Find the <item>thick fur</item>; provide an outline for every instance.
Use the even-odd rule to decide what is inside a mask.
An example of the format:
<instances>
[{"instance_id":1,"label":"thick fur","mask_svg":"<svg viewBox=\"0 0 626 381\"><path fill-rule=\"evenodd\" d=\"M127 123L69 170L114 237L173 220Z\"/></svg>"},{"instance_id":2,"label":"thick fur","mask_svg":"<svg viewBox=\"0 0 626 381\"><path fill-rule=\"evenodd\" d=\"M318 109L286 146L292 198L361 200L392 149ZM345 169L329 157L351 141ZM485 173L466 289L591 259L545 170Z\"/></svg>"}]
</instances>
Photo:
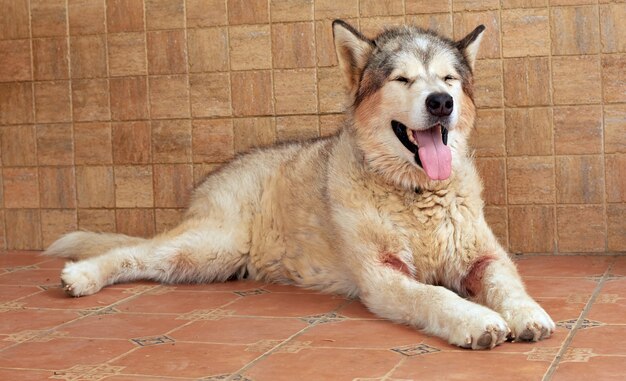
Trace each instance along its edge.
<instances>
[{"instance_id":1,"label":"thick fur","mask_svg":"<svg viewBox=\"0 0 626 381\"><path fill-rule=\"evenodd\" d=\"M166 282L219 282L235 276L294 285L357 297L373 312L392 321L411 325L463 347L478 349L497 346L509 335L521 340L538 340L550 336L556 326L542 308L528 296L515 267L484 221L481 184L466 144L475 119L472 85L473 66L482 33L482 25L458 43L413 27L390 29L371 42L341 20L333 24L339 64L346 80L349 107L347 124L336 136L256 151L238 158L215 173L196 189L187 215L179 227L149 240L110 234L73 232L57 240L46 253L78 260L67 264L60 277L67 292L74 296L89 295L112 283L144 279ZM449 118L449 142L452 152L452 174L447 180L430 180L392 131L389 121L398 119L410 129L426 129L432 118L424 110L424 97L435 91L451 94L455 107Z\"/></svg>"}]
</instances>

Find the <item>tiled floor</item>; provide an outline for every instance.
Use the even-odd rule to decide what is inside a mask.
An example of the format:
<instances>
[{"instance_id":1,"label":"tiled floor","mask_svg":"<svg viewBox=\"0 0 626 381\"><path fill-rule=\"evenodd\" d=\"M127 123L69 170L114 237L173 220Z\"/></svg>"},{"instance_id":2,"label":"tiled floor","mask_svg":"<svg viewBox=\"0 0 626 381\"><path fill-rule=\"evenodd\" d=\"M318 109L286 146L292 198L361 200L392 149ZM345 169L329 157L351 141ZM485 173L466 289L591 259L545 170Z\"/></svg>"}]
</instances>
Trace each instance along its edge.
<instances>
[{"instance_id":1,"label":"tiled floor","mask_svg":"<svg viewBox=\"0 0 626 381\"><path fill-rule=\"evenodd\" d=\"M209 285L158 285L150 282L116 285L92 296L74 299L67 297L59 287L58 277L62 262L41 257L32 252L0 253L0 380L7 380L180 380L397 380L626 380L626 366L626 257L597 256L525 257L517 260L529 290L559 324L554 337L539 343L506 343L490 351L463 350L409 328L378 319L367 311L359 302L290 287L249 282L233 282Z\"/></svg>"}]
</instances>

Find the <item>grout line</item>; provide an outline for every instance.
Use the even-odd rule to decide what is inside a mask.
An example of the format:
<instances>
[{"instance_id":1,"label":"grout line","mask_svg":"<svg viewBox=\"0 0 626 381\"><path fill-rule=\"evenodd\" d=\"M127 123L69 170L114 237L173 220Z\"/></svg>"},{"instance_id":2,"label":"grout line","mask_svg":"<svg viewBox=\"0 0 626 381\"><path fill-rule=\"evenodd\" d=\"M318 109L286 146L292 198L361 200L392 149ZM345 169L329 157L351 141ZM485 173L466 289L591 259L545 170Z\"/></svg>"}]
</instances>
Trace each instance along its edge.
<instances>
[{"instance_id":1,"label":"grout line","mask_svg":"<svg viewBox=\"0 0 626 381\"><path fill-rule=\"evenodd\" d=\"M615 262L615 258L608 266L598 284L583 309L575 324L562 344L559 351L553 360L541 381L550 381L557 369L563 356L568 349L583 321L596 300L609 276Z\"/></svg>"}]
</instances>

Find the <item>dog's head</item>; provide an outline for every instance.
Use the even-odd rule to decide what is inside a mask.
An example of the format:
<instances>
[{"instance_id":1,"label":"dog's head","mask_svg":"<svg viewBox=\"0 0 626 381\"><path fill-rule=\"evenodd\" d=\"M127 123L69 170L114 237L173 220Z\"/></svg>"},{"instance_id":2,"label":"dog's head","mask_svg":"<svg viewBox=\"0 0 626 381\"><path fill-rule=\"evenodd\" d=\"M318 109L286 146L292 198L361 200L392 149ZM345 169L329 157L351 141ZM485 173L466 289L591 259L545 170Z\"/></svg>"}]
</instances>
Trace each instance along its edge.
<instances>
[{"instance_id":1,"label":"dog's head","mask_svg":"<svg viewBox=\"0 0 626 381\"><path fill-rule=\"evenodd\" d=\"M465 155L467 138L475 120L475 108L472 96L472 71L484 28L482 24L460 41L451 41L432 32L409 26L385 30L373 40L368 39L344 21L336 20L333 24L334 39L340 68L345 78L351 109L354 131L366 161L373 169L398 185L409 188L426 187L431 183L448 179L451 175L455 156Z\"/></svg>"}]
</instances>

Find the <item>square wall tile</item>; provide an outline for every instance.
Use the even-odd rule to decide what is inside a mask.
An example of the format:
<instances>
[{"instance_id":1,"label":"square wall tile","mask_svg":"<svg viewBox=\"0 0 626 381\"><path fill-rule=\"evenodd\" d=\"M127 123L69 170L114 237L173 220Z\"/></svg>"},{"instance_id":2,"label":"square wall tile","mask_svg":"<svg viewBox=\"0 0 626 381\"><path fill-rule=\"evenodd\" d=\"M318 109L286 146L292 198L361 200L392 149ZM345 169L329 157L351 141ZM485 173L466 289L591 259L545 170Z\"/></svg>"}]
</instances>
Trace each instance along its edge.
<instances>
[{"instance_id":1,"label":"square wall tile","mask_svg":"<svg viewBox=\"0 0 626 381\"><path fill-rule=\"evenodd\" d=\"M479 52L477 58L500 58L500 43L499 39L500 33L500 25L498 11L484 11L486 12L465 13L454 13L454 40L460 40L475 29L479 25L485 25L486 29L483 35Z\"/></svg>"},{"instance_id":2,"label":"square wall tile","mask_svg":"<svg viewBox=\"0 0 626 381\"><path fill-rule=\"evenodd\" d=\"M626 54L620 54L618 55L609 55L603 56L601 61L602 65L602 82L604 95L603 100L609 103L626 102L626 80L623 76L623 73L626 72Z\"/></svg>"},{"instance_id":3,"label":"square wall tile","mask_svg":"<svg viewBox=\"0 0 626 381\"><path fill-rule=\"evenodd\" d=\"M359 5L361 17L381 16L404 15L404 0L390 0L386 1L372 0L361 0Z\"/></svg>"},{"instance_id":4,"label":"square wall tile","mask_svg":"<svg viewBox=\"0 0 626 381\"><path fill-rule=\"evenodd\" d=\"M314 0L270 0L270 6L272 22L279 22L302 21L312 20L313 18Z\"/></svg>"},{"instance_id":5,"label":"square wall tile","mask_svg":"<svg viewBox=\"0 0 626 381\"><path fill-rule=\"evenodd\" d=\"M156 231L157 234L171 230L180 224L179 223L184 219L183 218L185 211L184 209L155 209L155 213Z\"/></svg>"},{"instance_id":6,"label":"square wall tile","mask_svg":"<svg viewBox=\"0 0 626 381\"><path fill-rule=\"evenodd\" d=\"M230 52L230 61L232 70L270 69L272 63L271 34L269 25L255 25L251 26L237 26L229 28Z\"/></svg>"},{"instance_id":7,"label":"square wall tile","mask_svg":"<svg viewBox=\"0 0 626 381\"><path fill-rule=\"evenodd\" d=\"M184 30L169 30L165 31L153 31L147 33L148 70L149 74L176 74L186 72L187 68L186 36Z\"/></svg>"},{"instance_id":8,"label":"square wall tile","mask_svg":"<svg viewBox=\"0 0 626 381\"><path fill-rule=\"evenodd\" d=\"M610 153L615 153L617 152L626 153L626 105L606 105L604 108L604 131L605 137L604 141L605 145L605 152Z\"/></svg>"},{"instance_id":9,"label":"square wall tile","mask_svg":"<svg viewBox=\"0 0 626 381\"><path fill-rule=\"evenodd\" d=\"M317 115L303 115L301 116L285 116L276 118L276 132L278 141L300 141L319 137L319 119Z\"/></svg>"},{"instance_id":10,"label":"square wall tile","mask_svg":"<svg viewBox=\"0 0 626 381\"><path fill-rule=\"evenodd\" d=\"M29 19L30 17L28 0L0 0L0 9L4 10L0 16L0 39L6 40L13 39L28 38L30 33L30 24Z\"/></svg>"},{"instance_id":11,"label":"square wall tile","mask_svg":"<svg viewBox=\"0 0 626 381\"><path fill-rule=\"evenodd\" d=\"M607 155L605 159L606 167L606 201L611 203L620 202L626 202L626 154L616 154L614 155Z\"/></svg>"},{"instance_id":12,"label":"square wall tile","mask_svg":"<svg viewBox=\"0 0 626 381\"><path fill-rule=\"evenodd\" d=\"M542 204L553 203L555 199L554 170L553 157L538 157L516 157L508 158L507 163L507 173L508 181L507 186L508 200L509 204Z\"/></svg>"},{"instance_id":13,"label":"square wall tile","mask_svg":"<svg viewBox=\"0 0 626 381\"><path fill-rule=\"evenodd\" d=\"M117 166L114 168L115 188L115 204L117 208L132 208L151 207L154 205L153 196L153 171L151 166L141 166L135 165L133 166Z\"/></svg>"},{"instance_id":14,"label":"square wall tile","mask_svg":"<svg viewBox=\"0 0 626 381\"><path fill-rule=\"evenodd\" d=\"M273 64L275 68L294 68L315 67L315 30L313 22L299 22L295 23L276 24L272 25L272 48Z\"/></svg>"},{"instance_id":15,"label":"square wall tile","mask_svg":"<svg viewBox=\"0 0 626 381\"><path fill-rule=\"evenodd\" d=\"M485 1L473 0L452 0L452 7L454 11L471 11L493 9L498 9L499 5L499 0L489 0Z\"/></svg>"},{"instance_id":16,"label":"square wall tile","mask_svg":"<svg viewBox=\"0 0 626 381\"><path fill-rule=\"evenodd\" d=\"M553 206L544 206L537 205L533 206L513 206L509 207L509 250L513 253L554 253L555 249L555 211Z\"/></svg>"},{"instance_id":17,"label":"square wall tile","mask_svg":"<svg viewBox=\"0 0 626 381\"><path fill-rule=\"evenodd\" d=\"M221 167L221 164L213 164L199 163L193 165L194 186L196 187L202 184L213 172Z\"/></svg>"},{"instance_id":18,"label":"square wall tile","mask_svg":"<svg viewBox=\"0 0 626 381\"><path fill-rule=\"evenodd\" d=\"M193 177L192 166L189 164L159 164L154 166L155 184L155 207L169 207L180 208L187 207L193 187Z\"/></svg>"},{"instance_id":19,"label":"square wall tile","mask_svg":"<svg viewBox=\"0 0 626 381\"><path fill-rule=\"evenodd\" d=\"M189 28L214 26L219 25L226 25L228 22L228 15L226 5L226 1L222 0L186 0L186 7L187 27Z\"/></svg>"},{"instance_id":20,"label":"square wall tile","mask_svg":"<svg viewBox=\"0 0 626 381\"><path fill-rule=\"evenodd\" d=\"M332 113L343 112L346 106L347 98L345 91L343 75L336 65L335 67L325 68L318 68L318 84L319 112L324 113Z\"/></svg>"},{"instance_id":21,"label":"square wall tile","mask_svg":"<svg viewBox=\"0 0 626 381\"><path fill-rule=\"evenodd\" d=\"M548 5L548 0L502 0L502 9L521 8L535 8L544 7Z\"/></svg>"},{"instance_id":22,"label":"square wall tile","mask_svg":"<svg viewBox=\"0 0 626 381\"><path fill-rule=\"evenodd\" d=\"M149 122L141 122L128 122L112 123L112 144L113 162L117 164L130 164L151 163L151 128Z\"/></svg>"},{"instance_id":23,"label":"square wall tile","mask_svg":"<svg viewBox=\"0 0 626 381\"><path fill-rule=\"evenodd\" d=\"M112 150L111 127L108 122L88 122L84 123L74 123L74 137L75 163L78 165L93 164L108 164L112 163Z\"/></svg>"},{"instance_id":24,"label":"square wall tile","mask_svg":"<svg viewBox=\"0 0 626 381\"><path fill-rule=\"evenodd\" d=\"M106 120L110 119L109 90L109 85L107 79L89 79L85 80L72 80L72 97L73 115L74 121L93 121Z\"/></svg>"},{"instance_id":25,"label":"square wall tile","mask_svg":"<svg viewBox=\"0 0 626 381\"><path fill-rule=\"evenodd\" d=\"M600 37L598 8L597 4L588 6L566 7L555 7L551 8L551 29L552 51L552 55L587 54L599 53L600 43Z\"/></svg>"},{"instance_id":26,"label":"square wall tile","mask_svg":"<svg viewBox=\"0 0 626 381\"><path fill-rule=\"evenodd\" d=\"M146 37L144 33L139 32L135 33L107 34L108 42L109 70L111 76L141 75L147 73L146 44Z\"/></svg>"},{"instance_id":27,"label":"square wall tile","mask_svg":"<svg viewBox=\"0 0 626 381\"><path fill-rule=\"evenodd\" d=\"M39 197L42 208L52 208L61 209L76 208L76 180L73 167L39 167Z\"/></svg>"},{"instance_id":28,"label":"square wall tile","mask_svg":"<svg viewBox=\"0 0 626 381\"><path fill-rule=\"evenodd\" d=\"M161 121L151 121L152 131L152 160L156 163L184 163L191 162L192 137L191 120L163 120Z\"/></svg>"},{"instance_id":29,"label":"square wall tile","mask_svg":"<svg viewBox=\"0 0 626 381\"><path fill-rule=\"evenodd\" d=\"M504 57L548 56L550 52L550 29L549 16L547 8L541 9L515 9L502 11L502 48Z\"/></svg>"},{"instance_id":30,"label":"square wall tile","mask_svg":"<svg viewBox=\"0 0 626 381\"><path fill-rule=\"evenodd\" d=\"M36 125L38 163L41 165L72 165L74 153L72 124L52 124L50 125Z\"/></svg>"},{"instance_id":31,"label":"square wall tile","mask_svg":"<svg viewBox=\"0 0 626 381\"><path fill-rule=\"evenodd\" d=\"M482 194L484 202L488 205L501 205L506 204L506 187L505 183L506 177L506 164L504 158L477 158L475 161L478 172L482 180L484 189Z\"/></svg>"},{"instance_id":32,"label":"square wall tile","mask_svg":"<svg viewBox=\"0 0 626 381\"><path fill-rule=\"evenodd\" d=\"M606 53L617 52L626 52L626 28L623 27L621 20L626 19L626 3L617 3L613 4L600 5L600 28L602 52Z\"/></svg>"},{"instance_id":33,"label":"square wall tile","mask_svg":"<svg viewBox=\"0 0 626 381\"><path fill-rule=\"evenodd\" d=\"M24 81L32 79L31 72L31 59L30 40L0 40L0 82Z\"/></svg>"},{"instance_id":34,"label":"square wall tile","mask_svg":"<svg viewBox=\"0 0 626 381\"><path fill-rule=\"evenodd\" d=\"M551 101L550 87L551 83L549 61L548 57L538 57L534 58L518 58L506 59L503 61L504 79L504 101L506 106L529 106L550 105Z\"/></svg>"},{"instance_id":35,"label":"square wall tile","mask_svg":"<svg viewBox=\"0 0 626 381\"><path fill-rule=\"evenodd\" d=\"M597 103L601 102L601 86L600 61L598 56L577 56L575 57L552 57L552 64L553 98L555 104L559 105L564 104L574 104Z\"/></svg>"},{"instance_id":36,"label":"square wall tile","mask_svg":"<svg viewBox=\"0 0 626 381\"><path fill-rule=\"evenodd\" d=\"M41 210L41 221L42 241L43 247L47 247L59 238L64 234L77 230L77 214L75 210Z\"/></svg>"},{"instance_id":37,"label":"square wall tile","mask_svg":"<svg viewBox=\"0 0 626 381\"><path fill-rule=\"evenodd\" d=\"M36 209L10 209L5 211L6 244L8 250L42 250L42 244L40 210Z\"/></svg>"},{"instance_id":38,"label":"square wall tile","mask_svg":"<svg viewBox=\"0 0 626 381\"><path fill-rule=\"evenodd\" d=\"M475 150L476 157L504 156L506 152L505 141L505 133L504 112L500 109L478 109L477 114L475 127L471 133L469 142L469 146Z\"/></svg>"},{"instance_id":39,"label":"square wall tile","mask_svg":"<svg viewBox=\"0 0 626 381\"><path fill-rule=\"evenodd\" d=\"M155 119L186 118L190 116L189 92L187 75L174 75L172 76L159 76L149 77L149 87L150 109L151 117Z\"/></svg>"},{"instance_id":40,"label":"square wall tile","mask_svg":"<svg viewBox=\"0 0 626 381\"><path fill-rule=\"evenodd\" d=\"M405 0L405 9L407 14L415 14L446 13L452 11L452 0L446 0L434 2L430 0Z\"/></svg>"},{"instance_id":41,"label":"square wall tile","mask_svg":"<svg viewBox=\"0 0 626 381\"><path fill-rule=\"evenodd\" d=\"M185 4L184 0L144 0L145 7L146 27L149 30L171 29L178 28L183 28L185 25Z\"/></svg>"},{"instance_id":42,"label":"square wall tile","mask_svg":"<svg viewBox=\"0 0 626 381\"><path fill-rule=\"evenodd\" d=\"M603 203L604 177L604 164L601 156L578 156L560 156L556 157L556 177L557 199L558 203Z\"/></svg>"},{"instance_id":43,"label":"square wall tile","mask_svg":"<svg viewBox=\"0 0 626 381\"><path fill-rule=\"evenodd\" d=\"M505 110L506 142L507 152L510 156L533 155L548 155L552 154L552 110L549 108L519 108Z\"/></svg>"},{"instance_id":44,"label":"square wall tile","mask_svg":"<svg viewBox=\"0 0 626 381\"><path fill-rule=\"evenodd\" d=\"M328 24L337 18L345 19L346 18L354 18L359 16L359 0L347 0L339 2L332 0L316 0L314 12L315 19L327 19Z\"/></svg>"},{"instance_id":45,"label":"square wall tile","mask_svg":"<svg viewBox=\"0 0 626 381\"><path fill-rule=\"evenodd\" d=\"M97 232L116 232L115 215L115 211L110 209L78 209L78 229Z\"/></svg>"},{"instance_id":46,"label":"square wall tile","mask_svg":"<svg viewBox=\"0 0 626 381\"><path fill-rule=\"evenodd\" d=\"M95 34L105 33L105 1L95 0L68 0L69 26L70 35Z\"/></svg>"},{"instance_id":47,"label":"square wall tile","mask_svg":"<svg viewBox=\"0 0 626 381\"><path fill-rule=\"evenodd\" d=\"M67 18L66 0L30 0L30 13L32 33L32 37L39 37L62 36L66 35L67 27L66 28Z\"/></svg>"},{"instance_id":48,"label":"square wall tile","mask_svg":"<svg viewBox=\"0 0 626 381\"><path fill-rule=\"evenodd\" d=\"M254 24L267 23L269 20L268 0L227 0L228 16L229 24L233 25L240 24Z\"/></svg>"},{"instance_id":49,"label":"square wall tile","mask_svg":"<svg viewBox=\"0 0 626 381\"><path fill-rule=\"evenodd\" d=\"M273 144L276 140L276 127L274 118L268 117L262 118L242 118L233 120L234 134L234 148L236 153L245 152L253 148L267 146Z\"/></svg>"},{"instance_id":50,"label":"square wall tile","mask_svg":"<svg viewBox=\"0 0 626 381\"><path fill-rule=\"evenodd\" d=\"M346 116L343 114L328 114L324 115L319 115L319 122L320 136L324 137L333 135L337 133L345 126L346 122Z\"/></svg>"},{"instance_id":51,"label":"square wall tile","mask_svg":"<svg viewBox=\"0 0 626 381\"><path fill-rule=\"evenodd\" d=\"M406 23L409 24L415 25L424 29L435 31L449 38L453 38L453 18L451 13L439 13L431 14L425 13L416 15L406 16Z\"/></svg>"},{"instance_id":52,"label":"square wall tile","mask_svg":"<svg viewBox=\"0 0 626 381\"><path fill-rule=\"evenodd\" d=\"M16 83L0 83L0 125L5 124L24 124L34 122L33 93L31 83L25 82L18 82Z\"/></svg>"},{"instance_id":53,"label":"square wall tile","mask_svg":"<svg viewBox=\"0 0 626 381\"><path fill-rule=\"evenodd\" d=\"M496 237L498 241L503 247L507 251L509 250L508 235L508 223L507 208L503 206L485 206L484 211L485 219L488 225Z\"/></svg>"},{"instance_id":54,"label":"square wall tile","mask_svg":"<svg viewBox=\"0 0 626 381\"><path fill-rule=\"evenodd\" d=\"M254 71L252 72L231 72L231 79L232 99L233 115L238 116L267 115L274 113L274 106L272 92L272 76L270 71Z\"/></svg>"},{"instance_id":55,"label":"square wall tile","mask_svg":"<svg viewBox=\"0 0 626 381\"><path fill-rule=\"evenodd\" d=\"M234 141L233 122L229 119L213 119L209 120L195 120L192 122L193 130L192 134L193 136L193 163L216 163L230 161L234 156Z\"/></svg>"},{"instance_id":56,"label":"square wall tile","mask_svg":"<svg viewBox=\"0 0 626 381\"><path fill-rule=\"evenodd\" d=\"M607 234L608 248L609 251L618 251L622 252L626 251L626 220L623 215L626 215L626 204L607 204L607 226L608 230Z\"/></svg>"},{"instance_id":57,"label":"square wall tile","mask_svg":"<svg viewBox=\"0 0 626 381\"><path fill-rule=\"evenodd\" d=\"M194 73L198 72L217 71L227 71L229 67L228 34L228 29L224 27L220 28L192 29L187 31L187 38L189 61L189 72Z\"/></svg>"},{"instance_id":58,"label":"square wall tile","mask_svg":"<svg viewBox=\"0 0 626 381\"><path fill-rule=\"evenodd\" d=\"M116 226L119 233L125 234L131 236L149 238L155 235L155 218L153 209L137 208L135 209L116 209L115 212Z\"/></svg>"},{"instance_id":59,"label":"square wall tile","mask_svg":"<svg viewBox=\"0 0 626 381\"><path fill-rule=\"evenodd\" d=\"M557 154L590 154L602 152L602 110L600 106L586 106L571 106L555 107L553 112L555 152Z\"/></svg>"},{"instance_id":60,"label":"square wall tile","mask_svg":"<svg viewBox=\"0 0 626 381\"><path fill-rule=\"evenodd\" d=\"M45 80L68 79L69 75L68 44L68 39L64 37L59 38L36 38L32 39L33 58L33 74L35 80Z\"/></svg>"},{"instance_id":61,"label":"square wall tile","mask_svg":"<svg viewBox=\"0 0 626 381\"><path fill-rule=\"evenodd\" d=\"M3 186L4 208L39 208L40 204L39 200L38 181L38 175L37 168L31 167L24 167L20 168L3 168L2 172L3 178Z\"/></svg>"},{"instance_id":62,"label":"square wall tile","mask_svg":"<svg viewBox=\"0 0 626 381\"><path fill-rule=\"evenodd\" d=\"M228 73L210 73L206 74L194 74L190 75L190 89L191 111L193 117L217 117L229 116L233 113L231 109L230 76Z\"/></svg>"},{"instance_id":63,"label":"square wall tile","mask_svg":"<svg viewBox=\"0 0 626 381\"><path fill-rule=\"evenodd\" d=\"M79 208L111 208L115 206L114 181L112 166L78 166L76 169L76 183L77 203Z\"/></svg>"},{"instance_id":64,"label":"square wall tile","mask_svg":"<svg viewBox=\"0 0 626 381\"><path fill-rule=\"evenodd\" d=\"M601 252L605 251L606 237L604 210L603 205L597 206L558 206L556 210L557 214L557 230L558 250L562 253Z\"/></svg>"},{"instance_id":65,"label":"square wall tile","mask_svg":"<svg viewBox=\"0 0 626 381\"><path fill-rule=\"evenodd\" d=\"M101 78L107 76L106 41L106 36L102 34L103 35L74 36L70 38L70 51L71 73L71 78Z\"/></svg>"},{"instance_id":66,"label":"square wall tile","mask_svg":"<svg viewBox=\"0 0 626 381\"><path fill-rule=\"evenodd\" d=\"M20 126L5 126L0 128L1 152L3 166L33 166L37 165L36 146L36 134L34 125L24 125Z\"/></svg>"},{"instance_id":67,"label":"square wall tile","mask_svg":"<svg viewBox=\"0 0 626 381\"><path fill-rule=\"evenodd\" d=\"M332 25L330 21L324 20L315 22L315 28L316 38L315 42L316 46L316 63L318 67L335 66L337 65L337 61L333 38ZM353 25L356 20L345 20Z\"/></svg>"},{"instance_id":68,"label":"square wall tile","mask_svg":"<svg viewBox=\"0 0 626 381\"><path fill-rule=\"evenodd\" d=\"M475 63L474 78L474 99L475 103L478 108L497 108L502 107L503 101L503 79L502 64L501 60L480 60Z\"/></svg>"},{"instance_id":69,"label":"square wall tile","mask_svg":"<svg viewBox=\"0 0 626 381\"><path fill-rule=\"evenodd\" d=\"M107 29L108 33L130 32L141 31L144 29L144 7L142 1L130 0L107 0L106 4L107 18Z\"/></svg>"},{"instance_id":70,"label":"square wall tile","mask_svg":"<svg viewBox=\"0 0 626 381\"><path fill-rule=\"evenodd\" d=\"M275 95L276 101L275 110L277 114L294 114L317 113L317 88L316 73L315 69L299 69L297 70L280 70L274 72Z\"/></svg>"},{"instance_id":71,"label":"square wall tile","mask_svg":"<svg viewBox=\"0 0 626 381\"><path fill-rule=\"evenodd\" d=\"M398 26L405 24L404 16L384 16L382 17L361 18L359 21L360 32L367 37L372 39L376 38L385 27Z\"/></svg>"},{"instance_id":72,"label":"square wall tile","mask_svg":"<svg viewBox=\"0 0 626 381\"><path fill-rule=\"evenodd\" d=\"M110 78L110 85L111 118L114 120L133 120L148 119L149 115L148 108L147 77L143 76L132 77Z\"/></svg>"},{"instance_id":73,"label":"square wall tile","mask_svg":"<svg viewBox=\"0 0 626 381\"><path fill-rule=\"evenodd\" d=\"M35 98L35 119L37 123L70 122L72 118L71 112L70 89L70 81L58 81L56 82L38 82L34 84Z\"/></svg>"}]
</instances>

